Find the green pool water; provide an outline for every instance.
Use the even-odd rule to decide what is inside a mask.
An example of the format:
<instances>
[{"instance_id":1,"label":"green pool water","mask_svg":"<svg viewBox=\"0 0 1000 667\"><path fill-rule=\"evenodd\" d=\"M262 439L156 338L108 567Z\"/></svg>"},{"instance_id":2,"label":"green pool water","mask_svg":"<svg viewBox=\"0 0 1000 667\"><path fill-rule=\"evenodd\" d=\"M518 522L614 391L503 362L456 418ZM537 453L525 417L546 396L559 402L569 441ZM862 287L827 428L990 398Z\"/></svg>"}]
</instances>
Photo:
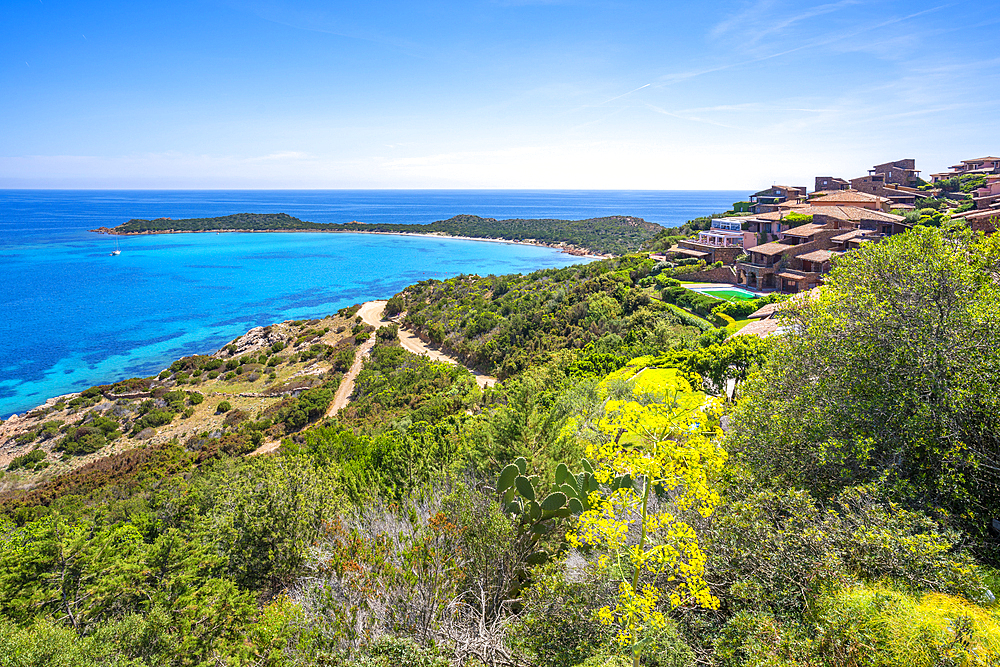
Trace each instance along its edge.
<instances>
[{"instance_id":1,"label":"green pool water","mask_svg":"<svg viewBox=\"0 0 1000 667\"><path fill-rule=\"evenodd\" d=\"M755 299L757 296L749 292L738 289L703 289L694 291L716 298L730 301Z\"/></svg>"}]
</instances>

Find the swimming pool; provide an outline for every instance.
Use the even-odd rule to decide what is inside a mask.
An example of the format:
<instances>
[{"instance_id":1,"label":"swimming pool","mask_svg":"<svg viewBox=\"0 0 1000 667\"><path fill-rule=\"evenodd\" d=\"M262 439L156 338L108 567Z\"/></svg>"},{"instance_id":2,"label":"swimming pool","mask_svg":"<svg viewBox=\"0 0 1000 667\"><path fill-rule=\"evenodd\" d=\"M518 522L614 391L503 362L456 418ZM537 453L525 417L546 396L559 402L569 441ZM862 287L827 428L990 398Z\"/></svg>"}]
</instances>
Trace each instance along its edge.
<instances>
[{"instance_id":1,"label":"swimming pool","mask_svg":"<svg viewBox=\"0 0 1000 667\"><path fill-rule=\"evenodd\" d=\"M724 300L731 301L746 300L758 298L758 295L742 289L733 287L727 287L725 288L700 288L691 290L705 295Z\"/></svg>"}]
</instances>

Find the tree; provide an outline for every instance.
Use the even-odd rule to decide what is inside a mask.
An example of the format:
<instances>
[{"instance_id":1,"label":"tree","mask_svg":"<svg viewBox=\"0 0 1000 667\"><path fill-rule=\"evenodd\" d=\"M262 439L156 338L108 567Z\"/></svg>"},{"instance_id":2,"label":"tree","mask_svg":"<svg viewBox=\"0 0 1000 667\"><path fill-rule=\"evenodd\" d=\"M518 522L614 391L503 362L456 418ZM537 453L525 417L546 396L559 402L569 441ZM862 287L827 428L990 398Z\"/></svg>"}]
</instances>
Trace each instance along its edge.
<instances>
[{"instance_id":1,"label":"tree","mask_svg":"<svg viewBox=\"0 0 1000 667\"><path fill-rule=\"evenodd\" d=\"M601 623L618 627L618 642L633 653L633 667L638 667L641 651L650 634L667 626L667 619L659 607L663 592L655 583L665 581L669 588L665 593L671 609L688 602L711 609L719 606L703 577L706 559L693 528L682 516L691 510L707 518L720 500L711 481L721 470L727 456L703 430L707 418L700 408L700 395L692 393L689 383L675 371L665 374L659 399L649 403L642 395L608 401L598 427L604 438L588 448L588 455L595 463L593 475L606 489L590 495L590 509L581 514L577 530L567 535L573 546L599 546L607 550L599 562L619 580L619 594L614 604L599 609Z\"/></svg>"},{"instance_id":2,"label":"tree","mask_svg":"<svg viewBox=\"0 0 1000 667\"><path fill-rule=\"evenodd\" d=\"M763 370L749 379L734 415L729 446L755 467L762 479L780 478L806 487L826 498L844 486L879 480L893 497L928 507L946 507L977 531L983 532L988 511L1000 505L1000 322L1000 240L963 230L917 228L878 244L870 244L841 258L822 289L792 302L786 311L787 323L795 333L781 337Z\"/></svg>"},{"instance_id":3,"label":"tree","mask_svg":"<svg viewBox=\"0 0 1000 667\"><path fill-rule=\"evenodd\" d=\"M20 622L27 622L34 616L43 613L83 634L96 622L129 609L142 594L141 585L145 572L142 560L146 548L138 531L132 524L125 523L104 527L88 522L70 523L60 516L40 518L18 529L8 523L0 534L0 612Z\"/></svg>"}]
</instances>

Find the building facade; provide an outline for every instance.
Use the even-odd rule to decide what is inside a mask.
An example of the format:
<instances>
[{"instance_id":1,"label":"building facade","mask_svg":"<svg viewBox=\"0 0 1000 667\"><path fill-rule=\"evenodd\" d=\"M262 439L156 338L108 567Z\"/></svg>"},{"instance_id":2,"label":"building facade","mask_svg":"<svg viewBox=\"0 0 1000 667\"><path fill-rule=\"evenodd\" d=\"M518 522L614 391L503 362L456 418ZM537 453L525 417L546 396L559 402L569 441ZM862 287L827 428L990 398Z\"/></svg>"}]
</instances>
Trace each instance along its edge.
<instances>
[{"instance_id":1,"label":"building facade","mask_svg":"<svg viewBox=\"0 0 1000 667\"><path fill-rule=\"evenodd\" d=\"M678 255L701 259L709 263L722 262L726 265L733 265L738 257L744 253L745 249L756 245L758 239L754 233L743 230L743 221L748 218L717 218L712 220L711 229L699 232L698 240L690 239L679 240L677 246L671 250Z\"/></svg>"},{"instance_id":2,"label":"building facade","mask_svg":"<svg viewBox=\"0 0 1000 667\"><path fill-rule=\"evenodd\" d=\"M1000 174L1000 158L993 156L988 156L984 157L967 160L962 160L959 164L951 166L947 172L936 173L931 175L931 182L934 183L957 176L968 174L980 174L984 175L993 174Z\"/></svg>"},{"instance_id":3,"label":"building facade","mask_svg":"<svg viewBox=\"0 0 1000 667\"><path fill-rule=\"evenodd\" d=\"M758 192L750 196L750 212L756 214L776 211L778 204L788 201L797 201L805 198L807 193L807 188L804 186L793 186L775 185L770 188Z\"/></svg>"}]
</instances>

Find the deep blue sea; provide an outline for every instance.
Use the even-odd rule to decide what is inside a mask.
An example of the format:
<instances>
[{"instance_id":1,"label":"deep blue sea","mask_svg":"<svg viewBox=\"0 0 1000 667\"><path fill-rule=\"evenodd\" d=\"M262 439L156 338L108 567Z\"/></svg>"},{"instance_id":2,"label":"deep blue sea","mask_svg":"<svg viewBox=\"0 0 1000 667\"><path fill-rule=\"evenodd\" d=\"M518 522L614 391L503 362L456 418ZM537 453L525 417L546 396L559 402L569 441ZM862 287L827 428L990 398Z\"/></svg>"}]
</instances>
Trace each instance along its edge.
<instances>
[{"instance_id":1,"label":"deep blue sea","mask_svg":"<svg viewBox=\"0 0 1000 667\"><path fill-rule=\"evenodd\" d=\"M631 215L672 227L699 215L725 210L748 193L722 191L72 191L0 190L0 417L41 405L47 398L130 377L151 375L184 354L209 353L253 327L289 319L320 317L351 304L390 296L415 281L467 273L497 274L568 265L582 260L545 248L472 241L381 235L304 233L157 235L119 238L121 255L110 257L116 238L86 231L101 226L112 227L133 218L211 217L243 212L282 212L313 222L426 223L464 213L492 217L584 219L604 215Z\"/></svg>"}]
</instances>

